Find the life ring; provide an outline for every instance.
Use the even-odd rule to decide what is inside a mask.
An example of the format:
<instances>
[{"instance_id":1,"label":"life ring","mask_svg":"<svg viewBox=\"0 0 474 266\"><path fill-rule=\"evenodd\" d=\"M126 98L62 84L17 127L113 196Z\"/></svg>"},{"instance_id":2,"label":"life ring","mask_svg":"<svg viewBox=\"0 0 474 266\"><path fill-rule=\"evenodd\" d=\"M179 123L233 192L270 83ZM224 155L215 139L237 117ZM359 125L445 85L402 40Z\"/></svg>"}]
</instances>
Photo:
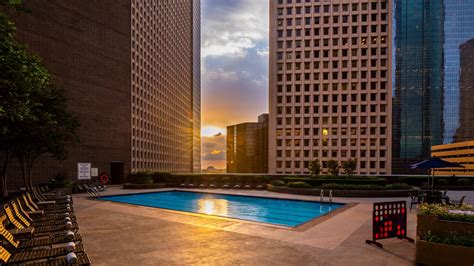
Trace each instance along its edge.
<instances>
[{"instance_id":1,"label":"life ring","mask_svg":"<svg viewBox=\"0 0 474 266\"><path fill-rule=\"evenodd\" d=\"M100 176L100 181L105 184L106 183L108 182L108 176L105 174L104 174Z\"/></svg>"}]
</instances>

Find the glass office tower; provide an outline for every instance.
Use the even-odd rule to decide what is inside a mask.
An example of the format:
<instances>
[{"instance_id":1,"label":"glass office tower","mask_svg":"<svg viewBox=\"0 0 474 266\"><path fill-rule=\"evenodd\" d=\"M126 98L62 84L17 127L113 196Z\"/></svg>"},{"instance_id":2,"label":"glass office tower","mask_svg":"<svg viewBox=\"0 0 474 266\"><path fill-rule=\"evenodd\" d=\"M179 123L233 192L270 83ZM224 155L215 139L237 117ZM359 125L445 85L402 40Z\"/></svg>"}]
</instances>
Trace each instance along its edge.
<instances>
[{"instance_id":1,"label":"glass office tower","mask_svg":"<svg viewBox=\"0 0 474 266\"><path fill-rule=\"evenodd\" d=\"M396 0L394 9L396 22L394 26L395 38L395 85L393 101L393 173L403 173L410 174L414 172L408 169L408 165L430 156L431 146L461 140L474 138L469 122L468 115L474 112L473 104L462 104L462 99L469 99L468 95L473 94L472 87L472 79L468 78L469 72L472 67L472 58L469 54L469 45L468 40L474 38L474 1L452 0L448 1L436 0Z\"/></svg>"}]
</instances>

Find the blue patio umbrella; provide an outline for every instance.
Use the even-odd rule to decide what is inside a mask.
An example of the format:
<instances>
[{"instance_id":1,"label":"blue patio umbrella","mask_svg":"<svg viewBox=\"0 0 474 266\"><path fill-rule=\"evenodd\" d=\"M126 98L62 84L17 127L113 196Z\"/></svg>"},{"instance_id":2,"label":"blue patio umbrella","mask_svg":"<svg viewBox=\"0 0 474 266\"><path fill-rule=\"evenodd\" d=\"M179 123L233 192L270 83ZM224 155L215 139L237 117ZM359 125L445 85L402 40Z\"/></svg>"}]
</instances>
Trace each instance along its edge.
<instances>
[{"instance_id":1,"label":"blue patio umbrella","mask_svg":"<svg viewBox=\"0 0 474 266\"><path fill-rule=\"evenodd\" d=\"M424 169L429 170L439 168L446 168L461 167L465 167L462 165L457 163L446 161L436 157L430 157L432 158L410 165L410 169ZM433 174L431 188L433 188L434 180L434 172L432 172ZM430 177L428 177L428 187L430 182Z\"/></svg>"}]
</instances>

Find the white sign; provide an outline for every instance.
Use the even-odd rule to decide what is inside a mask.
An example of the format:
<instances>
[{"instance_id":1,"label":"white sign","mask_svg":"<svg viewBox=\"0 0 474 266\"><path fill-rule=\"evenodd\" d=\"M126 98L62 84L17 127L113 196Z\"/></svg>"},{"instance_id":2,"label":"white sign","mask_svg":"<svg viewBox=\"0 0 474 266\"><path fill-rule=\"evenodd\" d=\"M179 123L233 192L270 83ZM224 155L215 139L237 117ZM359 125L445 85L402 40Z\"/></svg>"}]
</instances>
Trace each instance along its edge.
<instances>
[{"instance_id":1,"label":"white sign","mask_svg":"<svg viewBox=\"0 0 474 266\"><path fill-rule=\"evenodd\" d=\"M78 180L87 180L91 179L91 163L77 163L78 171Z\"/></svg>"},{"instance_id":2,"label":"white sign","mask_svg":"<svg viewBox=\"0 0 474 266\"><path fill-rule=\"evenodd\" d=\"M97 177L98 175L98 168L91 168L91 176L93 177Z\"/></svg>"}]
</instances>

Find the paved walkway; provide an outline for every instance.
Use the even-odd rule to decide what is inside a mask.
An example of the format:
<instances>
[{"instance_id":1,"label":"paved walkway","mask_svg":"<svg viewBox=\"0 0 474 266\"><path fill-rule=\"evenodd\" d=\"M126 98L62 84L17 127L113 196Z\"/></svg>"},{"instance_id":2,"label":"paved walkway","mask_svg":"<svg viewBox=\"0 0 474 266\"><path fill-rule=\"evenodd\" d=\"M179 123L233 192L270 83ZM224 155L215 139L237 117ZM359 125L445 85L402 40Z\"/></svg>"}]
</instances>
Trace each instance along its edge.
<instances>
[{"instance_id":1,"label":"paved walkway","mask_svg":"<svg viewBox=\"0 0 474 266\"><path fill-rule=\"evenodd\" d=\"M357 205L322 221L303 231L292 230L251 222L164 210L160 209L87 199L80 196L73 199L85 247L95 265L159 265L208 264L227 265L231 264L256 265L414 265L415 247L412 243L395 239L383 240L384 249L379 249L365 244L365 240L371 238L371 210L372 202L398 199L368 199L334 198L338 202L357 202ZM218 190L227 193L318 200L318 197L289 195L263 191L254 191ZM415 211L408 215L409 229L409 236L414 237L415 231ZM119 194L135 192L118 188L110 188L106 194Z\"/></svg>"}]
</instances>

